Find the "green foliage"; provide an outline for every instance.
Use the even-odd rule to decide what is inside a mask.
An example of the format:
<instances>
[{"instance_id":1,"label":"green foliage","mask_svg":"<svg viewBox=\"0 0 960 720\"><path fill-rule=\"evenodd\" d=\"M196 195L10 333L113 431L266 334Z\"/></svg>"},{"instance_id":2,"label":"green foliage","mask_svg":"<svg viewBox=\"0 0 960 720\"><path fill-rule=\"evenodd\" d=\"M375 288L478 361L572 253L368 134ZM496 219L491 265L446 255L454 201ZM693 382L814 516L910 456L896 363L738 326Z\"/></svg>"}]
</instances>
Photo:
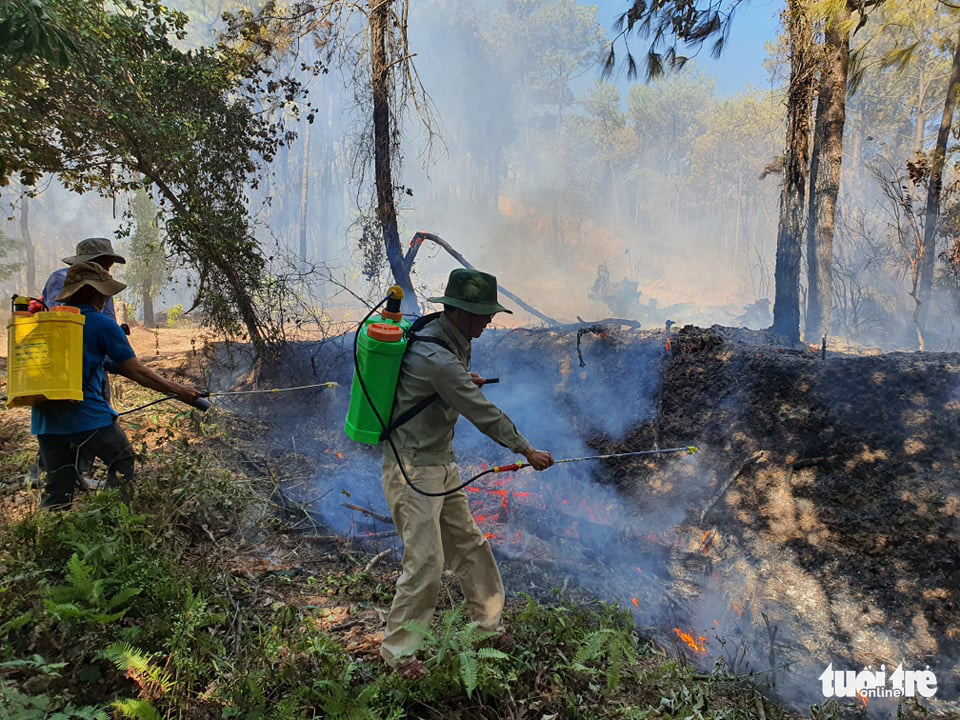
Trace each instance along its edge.
<instances>
[{"instance_id":1,"label":"green foliage","mask_svg":"<svg viewBox=\"0 0 960 720\"><path fill-rule=\"evenodd\" d=\"M573 662L579 669L590 670L584 663L600 660L606 665L605 675L608 689L613 690L620 686L624 665L636 663L636 641L632 632L626 630L603 628L591 633L584 638L579 649L574 657Z\"/></svg>"},{"instance_id":2,"label":"green foliage","mask_svg":"<svg viewBox=\"0 0 960 720\"><path fill-rule=\"evenodd\" d=\"M280 146L292 136L284 129L284 113L261 112L261 106L274 107L295 100L302 88L297 81L274 75L267 79L265 47L223 40L216 48L181 49L188 17L153 0L48 0L43 6L69 27L76 47L68 65L25 54L0 55L0 92L5 100L0 109L0 186L15 172L28 187L43 173L56 174L67 188L79 192L93 190L108 195L152 185L162 202L168 250L199 277L198 295L212 323L227 332L244 331L256 342L270 333L254 304L265 262L249 227L246 192L255 180L260 161L269 162Z\"/></svg>"},{"instance_id":3,"label":"green foliage","mask_svg":"<svg viewBox=\"0 0 960 720\"><path fill-rule=\"evenodd\" d=\"M4 260L12 251L19 248L20 243L8 237L2 232L0 232L0 261ZM12 263L8 262L0 262L0 281L10 278L21 267L21 263L17 262Z\"/></svg>"},{"instance_id":4,"label":"green foliage","mask_svg":"<svg viewBox=\"0 0 960 720\"><path fill-rule=\"evenodd\" d=\"M182 305L178 304L168 310L167 315L167 325L172 328L177 326L184 314L184 310Z\"/></svg>"},{"instance_id":5,"label":"green foliage","mask_svg":"<svg viewBox=\"0 0 960 720\"><path fill-rule=\"evenodd\" d=\"M61 19L52 14L46 4L38 0L5 0L0 6L0 56L6 56L16 63L20 63L31 57L42 60L61 67L67 67L78 49L74 37L64 24Z\"/></svg>"},{"instance_id":6,"label":"green foliage","mask_svg":"<svg viewBox=\"0 0 960 720\"><path fill-rule=\"evenodd\" d=\"M24 692L13 683L4 679L4 674L16 672L22 676L42 677L48 680L56 680L67 663L48 663L38 654L29 658L9 661L0 663L0 715L6 720L109 720L107 713L92 705L78 706L67 700L60 694L43 693L38 695L31 695Z\"/></svg>"},{"instance_id":7,"label":"green foliage","mask_svg":"<svg viewBox=\"0 0 960 720\"><path fill-rule=\"evenodd\" d=\"M168 279L173 269L173 264L168 256L162 240L158 214L158 208L149 195L142 190L136 190L131 199L129 209L129 218L134 226L126 251L131 262L127 265L122 266L122 279L141 297L153 298L162 288Z\"/></svg>"},{"instance_id":8,"label":"green foliage","mask_svg":"<svg viewBox=\"0 0 960 720\"><path fill-rule=\"evenodd\" d=\"M162 716L148 700L135 699L131 700L116 701L110 706L122 717L131 720L161 720Z\"/></svg>"},{"instance_id":9,"label":"green foliage","mask_svg":"<svg viewBox=\"0 0 960 720\"><path fill-rule=\"evenodd\" d=\"M441 686L453 676L470 697L483 683L483 688L490 692L494 680L499 679L498 662L509 659L509 655L493 648L479 646L497 635L497 632L480 630L478 622L465 622L463 604L443 613L437 632L413 620L403 624L404 629L423 638L414 652L422 652L429 657L427 665L431 674L436 674Z\"/></svg>"},{"instance_id":10,"label":"green foliage","mask_svg":"<svg viewBox=\"0 0 960 720\"><path fill-rule=\"evenodd\" d=\"M105 624L113 623L122 617L135 597L143 590L138 587L121 587L114 593L110 592L109 586L117 583L116 579L109 576L96 577L96 569L76 552L67 563L67 585L48 587L46 605L48 611L59 621L67 620ZM87 554L101 550L103 548L89 548Z\"/></svg>"},{"instance_id":11,"label":"green foliage","mask_svg":"<svg viewBox=\"0 0 960 720\"><path fill-rule=\"evenodd\" d=\"M322 678L315 681L314 688L319 691L321 697L320 704L327 718L334 720L380 720L381 715L372 705L380 693L379 683L375 682L361 687L358 692L354 685L354 678L358 665L349 662L338 676L332 679Z\"/></svg>"},{"instance_id":12,"label":"green foliage","mask_svg":"<svg viewBox=\"0 0 960 720\"><path fill-rule=\"evenodd\" d=\"M429 672L422 681L410 682L387 670L381 662L347 654L337 640L318 628L328 600L362 609L383 605L386 580L369 573L321 573L296 589L296 579L269 575L255 579L223 570L224 555L204 560L201 527L244 515L244 479L164 434L165 446L140 474L137 498L151 513L133 514L110 493L84 497L69 513L40 513L0 532L0 656L24 659L0 664L0 717L22 720L106 720L103 710L76 701L100 696L114 718L219 717L225 720L305 720L319 716L354 720L419 716L472 717L509 716L523 701L532 716L638 718L688 717L697 720L750 720L756 693L733 676L708 677L635 641L630 615L611 605L562 602L549 607L530 598L503 618L517 644L508 654L488 646L494 635L471 623L462 604L443 613L431 627L410 626L424 637L418 651ZM82 608L81 619L57 616L57 602ZM48 659L30 655L30 645L58 648ZM319 593L325 601L301 606L295 598ZM767 720L785 720L785 714L768 705ZM123 613L122 617L107 625L95 616ZM123 604L117 599L137 588L135 602ZM196 435L218 437L216 428L205 426Z\"/></svg>"},{"instance_id":13,"label":"green foliage","mask_svg":"<svg viewBox=\"0 0 960 720\"><path fill-rule=\"evenodd\" d=\"M151 697L161 697L171 691L175 684L169 672L153 663L150 655L134 647L128 643L112 644L103 651L103 657L109 661L125 676L131 679L141 688L141 692Z\"/></svg>"}]
</instances>

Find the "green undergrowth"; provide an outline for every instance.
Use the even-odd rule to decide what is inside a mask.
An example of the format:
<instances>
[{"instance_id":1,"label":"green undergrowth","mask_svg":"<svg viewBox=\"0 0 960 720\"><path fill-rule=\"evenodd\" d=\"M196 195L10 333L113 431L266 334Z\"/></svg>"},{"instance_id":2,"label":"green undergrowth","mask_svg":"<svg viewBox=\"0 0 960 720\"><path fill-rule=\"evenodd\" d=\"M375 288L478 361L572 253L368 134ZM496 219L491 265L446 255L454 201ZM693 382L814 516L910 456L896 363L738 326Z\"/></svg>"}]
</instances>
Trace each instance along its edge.
<instances>
[{"instance_id":1,"label":"green undergrowth","mask_svg":"<svg viewBox=\"0 0 960 720\"><path fill-rule=\"evenodd\" d=\"M254 533L261 548L280 541L283 522L271 509L269 481L245 474L228 450L237 433L227 418L166 410L140 419L131 432L135 446L150 449L139 473L136 499L129 509L111 492L85 494L68 513L32 513L0 530L0 717L15 720L102 720L110 718L213 720L288 720L314 718L617 718L641 720L783 720L794 717L719 666L708 674L662 652L636 635L629 614L608 605L578 606L557 597L555 604L542 604L527 596L511 601L504 620L515 642L511 649L495 648L491 636L469 622L462 607L451 602L430 627L416 628L426 637L419 652L428 673L422 681L406 681L369 656L350 655L335 637L318 629L324 608L302 599L309 596L331 598L345 607L387 610L393 571L343 571L344 564L316 562L311 570L255 574L231 571L231 560L245 552ZM816 710L822 720L856 717L854 709L839 707Z\"/></svg>"},{"instance_id":2,"label":"green undergrowth","mask_svg":"<svg viewBox=\"0 0 960 720\"><path fill-rule=\"evenodd\" d=\"M428 676L420 682L407 682L376 661L351 658L334 639L316 628L317 609L278 600L265 605L254 598L259 589L222 571L189 563L176 535L169 536L153 514L129 511L112 492L86 497L74 510L61 514L36 513L4 532L0 551L6 571L0 581L0 655L16 659L0 665L0 716L20 719L129 717L134 718L268 718L499 717L521 710L526 716L577 718L756 718L756 692L720 672L704 677L675 659L666 658L636 637L628 616L611 607L544 606L527 597L507 614L516 645L507 652L492 647L489 635L468 622L460 605L446 611L431 628L422 628ZM328 583L317 577L311 586L334 594L348 585L353 594L373 583L339 577ZM766 718L787 717L767 703Z\"/></svg>"}]
</instances>

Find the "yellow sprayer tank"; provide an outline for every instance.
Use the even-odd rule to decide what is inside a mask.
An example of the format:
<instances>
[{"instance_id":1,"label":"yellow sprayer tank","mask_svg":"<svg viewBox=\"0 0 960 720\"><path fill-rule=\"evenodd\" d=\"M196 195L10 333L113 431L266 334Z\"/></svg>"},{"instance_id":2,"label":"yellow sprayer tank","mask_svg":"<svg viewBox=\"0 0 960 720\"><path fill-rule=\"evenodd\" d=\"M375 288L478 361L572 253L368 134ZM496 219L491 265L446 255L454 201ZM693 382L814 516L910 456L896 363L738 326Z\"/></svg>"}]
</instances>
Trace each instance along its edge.
<instances>
[{"instance_id":1,"label":"yellow sprayer tank","mask_svg":"<svg viewBox=\"0 0 960 720\"><path fill-rule=\"evenodd\" d=\"M46 400L65 400L82 401L83 329L85 318L75 307L63 306L48 312L26 313L13 313L8 322L7 407L30 405Z\"/></svg>"}]
</instances>

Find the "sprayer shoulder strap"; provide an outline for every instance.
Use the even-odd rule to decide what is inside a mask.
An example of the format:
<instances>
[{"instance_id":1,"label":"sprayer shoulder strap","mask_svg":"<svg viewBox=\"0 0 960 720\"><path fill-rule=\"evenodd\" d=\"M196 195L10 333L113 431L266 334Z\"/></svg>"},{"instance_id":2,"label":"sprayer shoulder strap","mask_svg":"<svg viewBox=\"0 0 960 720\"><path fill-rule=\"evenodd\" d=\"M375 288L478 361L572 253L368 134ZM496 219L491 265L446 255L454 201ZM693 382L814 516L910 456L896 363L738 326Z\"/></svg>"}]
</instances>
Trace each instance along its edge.
<instances>
[{"instance_id":1,"label":"sprayer shoulder strap","mask_svg":"<svg viewBox=\"0 0 960 720\"><path fill-rule=\"evenodd\" d=\"M440 396L436 393L432 393L419 401L414 405L402 413L384 429L379 440L384 441L394 430L412 419L425 409ZM424 342L441 346L449 352L453 352L448 343L438 338L431 336L420 336L415 334L428 323L440 316L441 313L437 312L418 318L408 330L407 337L408 344L414 342Z\"/></svg>"}]
</instances>

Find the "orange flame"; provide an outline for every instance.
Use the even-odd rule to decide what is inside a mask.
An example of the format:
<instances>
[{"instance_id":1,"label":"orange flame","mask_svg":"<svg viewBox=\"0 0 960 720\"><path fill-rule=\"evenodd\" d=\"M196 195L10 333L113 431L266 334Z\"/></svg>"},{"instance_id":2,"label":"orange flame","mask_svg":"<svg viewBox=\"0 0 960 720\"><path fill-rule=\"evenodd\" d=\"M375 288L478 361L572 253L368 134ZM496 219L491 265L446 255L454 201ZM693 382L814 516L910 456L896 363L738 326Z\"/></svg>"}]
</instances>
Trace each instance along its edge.
<instances>
[{"instance_id":1,"label":"orange flame","mask_svg":"<svg viewBox=\"0 0 960 720\"><path fill-rule=\"evenodd\" d=\"M634 598L631 598L631 601L634 606L639 608L639 602L637 598L636 597L632 597Z\"/></svg>"},{"instance_id":2,"label":"orange flame","mask_svg":"<svg viewBox=\"0 0 960 720\"><path fill-rule=\"evenodd\" d=\"M732 608L739 618L743 616L744 609L742 608L734 601L733 603L732 601Z\"/></svg>"},{"instance_id":3,"label":"orange flame","mask_svg":"<svg viewBox=\"0 0 960 720\"><path fill-rule=\"evenodd\" d=\"M706 638L702 636L698 636L696 639L690 634L683 632L678 628L674 628L673 630L680 640L684 642L689 648L698 653L706 653L707 651L705 646Z\"/></svg>"},{"instance_id":4,"label":"orange flame","mask_svg":"<svg viewBox=\"0 0 960 720\"><path fill-rule=\"evenodd\" d=\"M867 708L868 704L868 699L865 693L859 695L859 699L861 703L863 708Z\"/></svg>"}]
</instances>

